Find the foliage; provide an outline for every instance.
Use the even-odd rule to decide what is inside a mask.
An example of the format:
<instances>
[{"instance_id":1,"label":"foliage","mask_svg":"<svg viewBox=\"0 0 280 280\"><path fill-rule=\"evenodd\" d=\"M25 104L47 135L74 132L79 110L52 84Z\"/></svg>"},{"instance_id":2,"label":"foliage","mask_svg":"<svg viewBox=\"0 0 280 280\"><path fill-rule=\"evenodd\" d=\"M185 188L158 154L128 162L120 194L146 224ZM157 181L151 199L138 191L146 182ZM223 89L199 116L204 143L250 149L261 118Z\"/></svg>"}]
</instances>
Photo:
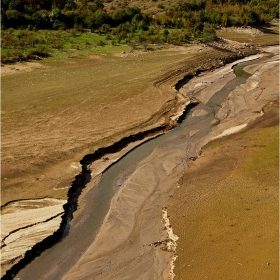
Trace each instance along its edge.
<instances>
[{"instance_id":1,"label":"foliage","mask_svg":"<svg viewBox=\"0 0 280 280\"><path fill-rule=\"evenodd\" d=\"M155 15L154 18L149 14L145 14L138 7L128 7L116 9L110 12L105 10L103 0L93 0L89 1L79 0L11 0L2 0L1 15L2 28L26 28L30 26L40 29L59 29L74 28L75 25L97 29L103 24L109 24L112 28L129 21L132 25L139 24L141 30L147 30L149 26L155 24L166 27L179 28L192 28L200 22L202 24L206 22L214 26L220 25L224 26L239 25L257 25L268 21L279 16L279 4L277 0L249 0L243 1L239 0L235 1L225 0L193 0L184 2L180 2L172 8L167 9L162 13Z\"/></svg>"},{"instance_id":2,"label":"foliage","mask_svg":"<svg viewBox=\"0 0 280 280\"><path fill-rule=\"evenodd\" d=\"M208 24L204 24L202 32L202 38L207 41L212 41L216 39L216 33L214 28L213 28Z\"/></svg>"},{"instance_id":3,"label":"foliage","mask_svg":"<svg viewBox=\"0 0 280 280\"><path fill-rule=\"evenodd\" d=\"M185 44L194 39L199 39L210 41L216 38L215 28L221 26L257 26L279 16L279 3L275 0L238 0L234 1L228 0L191 0L184 2L174 3L173 8L166 8L162 5L163 12L153 15L143 12L137 7L124 6L110 11L104 9L105 0L14 0L3 0L1 10L2 42L2 53L8 50L19 54L19 48L25 56L29 50L37 48L39 44L44 45L50 52L54 50L68 50L72 45L72 49L82 49L86 46L88 48L94 46L116 45L116 43L149 44ZM87 39L82 42L76 41L84 31L86 27L91 30L92 36L87 33ZM68 30L62 38L55 31ZM45 30L44 35L36 34L30 31ZM95 38L94 36L103 34L105 38ZM54 30L51 34L48 30ZM23 58L21 53L19 57Z\"/></svg>"}]
</instances>

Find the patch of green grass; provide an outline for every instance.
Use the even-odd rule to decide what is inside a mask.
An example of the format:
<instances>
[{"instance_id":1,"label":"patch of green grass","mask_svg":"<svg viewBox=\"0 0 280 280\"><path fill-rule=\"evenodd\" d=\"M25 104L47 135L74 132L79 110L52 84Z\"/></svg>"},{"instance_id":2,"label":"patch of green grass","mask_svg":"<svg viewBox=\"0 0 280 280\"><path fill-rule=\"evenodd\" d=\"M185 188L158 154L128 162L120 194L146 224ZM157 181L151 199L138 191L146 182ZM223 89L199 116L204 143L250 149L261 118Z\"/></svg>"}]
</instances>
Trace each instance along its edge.
<instances>
[{"instance_id":1,"label":"patch of green grass","mask_svg":"<svg viewBox=\"0 0 280 280\"><path fill-rule=\"evenodd\" d=\"M49 53L55 57L69 57L71 52L78 51L84 51L85 53L92 52L104 51L104 52L113 50L118 51L126 51L130 48L121 44L113 43L117 41L116 36L110 35L110 36L100 33L92 33L87 30L83 32L72 30L65 31L57 30L40 30L36 31L24 30L17 30L10 29L2 31L2 48L1 53L3 62L14 60L21 57L26 59L30 53L42 50ZM64 51L64 55L60 54Z\"/></svg>"},{"instance_id":2,"label":"patch of green grass","mask_svg":"<svg viewBox=\"0 0 280 280\"><path fill-rule=\"evenodd\" d=\"M32 59L32 55L45 56L39 54L47 53L55 57L72 57L75 51L92 52L125 51L139 49L150 50L155 49L155 46L163 46L165 43L178 45L187 43L188 36L184 36L184 30L180 30L168 29L169 35L165 37L163 34L164 30L157 30L151 27L149 31L135 30L135 32L127 33L124 37L120 37L119 31L113 28L111 32L105 34L101 32L90 33L90 30L78 31L74 29L64 31L62 30L45 30L31 31L27 29L25 30L15 30L13 29L3 30L2 35L2 62L13 62L18 60L22 61L26 59ZM79 57L79 53L73 57ZM64 51L65 55L61 54Z\"/></svg>"}]
</instances>

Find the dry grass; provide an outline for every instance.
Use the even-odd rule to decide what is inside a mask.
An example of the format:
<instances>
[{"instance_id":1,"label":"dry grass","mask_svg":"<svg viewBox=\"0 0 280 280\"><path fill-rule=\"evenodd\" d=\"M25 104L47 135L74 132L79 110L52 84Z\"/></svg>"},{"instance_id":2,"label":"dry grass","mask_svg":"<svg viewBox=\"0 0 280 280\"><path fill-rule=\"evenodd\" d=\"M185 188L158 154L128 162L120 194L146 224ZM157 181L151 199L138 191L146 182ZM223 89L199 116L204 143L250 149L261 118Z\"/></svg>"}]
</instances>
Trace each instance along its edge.
<instances>
[{"instance_id":1,"label":"dry grass","mask_svg":"<svg viewBox=\"0 0 280 280\"><path fill-rule=\"evenodd\" d=\"M170 89L182 73L170 80L166 81L165 77L171 73L171 77L177 69L192 69L198 64L210 58L220 57L228 54L216 50L198 51L190 52L191 48L181 47L175 47L156 51L131 53L115 52L84 52L75 58L65 60L65 55L57 56L33 64L27 63L2 66L2 205L8 201L23 198L50 197L65 198L68 188L79 170L79 162L85 154L91 153L99 147L108 145L130 134L158 124L163 121L161 117L164 112L169 111L175 102L174 95ZM164 85L154 86L154 82L163 77Z\"/></svg>"},{"instance_id":2,"label":"dry grass","mask_svg":"<svg viewBox=\"0 0 280 280\"><path fill-rule=\"evenodd\" d=\"M260 45L260 46L275 45L279 44L279 21L275 20L271 22L271 24L261 28L257 29L247 29L233 28L218 30L217 32L217 36L227 39L237 41L243 43L243 42L251 44Z\"/></svg>"},{"instance_id":3,"label":"dry grass","mask_svg":"<svg viewBox=\"0 0 280 280\"><path fill-rule=\"evenodd\" d=\"M279 178L279 120L278 103L274 103L274 106L267 110L266 114L252 123L245 132L214 141L206 146L201 157L186 172L181 181L181 187L177 189L169 202L168 211L175 234L179 235L177 251L178 256L175 266L176 279L278 279L278 218L279 194L278 190Z\"/></svg>"},{"instance_id":4,"label":"dry grass","mask_svg":"<svg viewBox=\"0 0 280 280\"><path fill-rule=\"evenodd\" d=\"M170 89L171 85L168 81L165 88L160 88L153 86L154 81L165 73L174 71L179 67L192 67L199 61L210 56L221 55L218 51L195 53L189 52L188 48L175 47L158 51L129 53L104 53L74 60L55 60L55 58L45 60L40 64L26 64L7 65L2 68L2 205L8 201L23 198L49 197L64 198L72 180L79 170L78 162L86 153L91 153L97 148L114 142L124 136L157 124L162 121L160 117L164 111L168 111L174 102L174 96ZM60 189L54 191L55 186Z\"/></svg>"}]
</instances>

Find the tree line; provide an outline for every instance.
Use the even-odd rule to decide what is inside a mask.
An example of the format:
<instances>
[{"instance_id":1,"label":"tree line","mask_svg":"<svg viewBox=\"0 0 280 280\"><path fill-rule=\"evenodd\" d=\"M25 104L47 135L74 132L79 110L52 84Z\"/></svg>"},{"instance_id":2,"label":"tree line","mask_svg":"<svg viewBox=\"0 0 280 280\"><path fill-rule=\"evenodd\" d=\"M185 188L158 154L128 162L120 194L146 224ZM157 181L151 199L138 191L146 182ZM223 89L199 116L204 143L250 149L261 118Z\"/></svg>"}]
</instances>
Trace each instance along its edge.
<instances>
[{"instance_id":1,"label":"tree line","mask_svg":"<svg viewBox=\"0 0 280 280\"><path fill-rule=\"evenodd\" d=\"M41 57L50 55L55 50L64 51L77 50L106 45L126 44L134 48L141 45L145 50L151 44L168 44L181 45L197 39L207 41L213 41L216 37L216 28L222 26L257 26L278 17L279 0L188 0L178 3L171 8L165 8L163 4L154 4L161 7L162 11L153 15L142 11L137 7L126 6L114 10L106 11L103 0L2 0L1 13L1 41L2 47L1 62L29 59L37 55ZM87 32L92 32L95 36L88 36ZM157 3L158 0L147 0Z\"/></svg>"},{"instance_id":2,"label":"tree line","mask_svg":"<svg viewBox=\"0 0 280 280\"><path fill-rule=\"evenodd\" d=\"M101 28L116 27L122 24L129 23L136 29L148 30L150 25L154 25L166 28L182 28L186 29L195 36L200 34L203 30L203 24L206 23L212 27L221 26L244 26L248 25L253 26L258 25L279 17L279 4L278 0L191 0L179 3L171 9L169 8L165 10L163 4L159 4L164 11L154 16L144 13L138 8L129 6L111 11L105 11L103 0L2 0L1 13L1 23L2 29L12 28L17 29L23 29L28 28L58 30L58 29L89 28L93 31Z\"/></svg>"}]
</instances>

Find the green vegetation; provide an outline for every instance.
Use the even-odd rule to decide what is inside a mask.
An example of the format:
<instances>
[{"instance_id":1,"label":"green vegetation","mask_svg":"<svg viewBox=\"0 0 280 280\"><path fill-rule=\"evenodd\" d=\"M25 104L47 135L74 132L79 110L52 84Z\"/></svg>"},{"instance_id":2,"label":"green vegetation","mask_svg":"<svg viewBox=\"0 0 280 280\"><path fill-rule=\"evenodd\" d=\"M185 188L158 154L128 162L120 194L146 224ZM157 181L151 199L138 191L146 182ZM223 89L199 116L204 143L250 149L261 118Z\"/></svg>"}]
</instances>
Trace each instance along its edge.
<instances>
[{"instance_id":1,"label":"green vegetation","mask_svg":"<svg viewBox=\"0 0 280 280\"><path fill-rule=\"evenodd\" d=\"M279 3L275 0L266 1L262 0L239 1L221 0L194 0L175 3L172 7L156 1L151 1L157 10L152 9L146 12L137 7L130 6L125 2L117 8L112 5L116 2L107 2L100 0L89 1L75 0L50 0L46 1L32 0L3 0L1 10L2 40L2 62L29 59L33 59L39 56L44 57L57 50L69 51L124 44L128 44L133 49L140 45L145 49L151 44L171 44L178 45L185 44L193 40L201 39L205 41L213 41L216 37L216 28L222 26L256 26L267 22L274 18L278 18ZM140 5L132 0L129 5Z\"/></svg>"}]
</instances>

